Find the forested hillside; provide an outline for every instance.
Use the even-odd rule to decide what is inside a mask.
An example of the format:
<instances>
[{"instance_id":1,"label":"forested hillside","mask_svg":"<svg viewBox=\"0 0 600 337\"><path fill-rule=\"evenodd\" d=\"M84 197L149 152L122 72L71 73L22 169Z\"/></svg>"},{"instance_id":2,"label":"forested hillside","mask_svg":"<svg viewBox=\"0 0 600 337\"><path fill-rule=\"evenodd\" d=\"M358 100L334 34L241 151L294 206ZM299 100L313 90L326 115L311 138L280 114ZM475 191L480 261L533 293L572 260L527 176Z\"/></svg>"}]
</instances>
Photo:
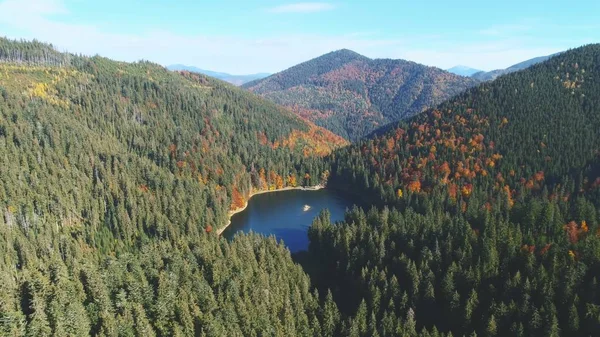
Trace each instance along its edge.
<instances>
[{"instance_id":1,"label":"forested hillside","mask_svg":"<svg viewBox=\"0 0 600 337\"><path fill-rule=\"evenodd\" d=\"M357 140L384 124L412 116L453 96L476 84L475 80L450 73L440 69L402 60L378 59L370 59L349 50L339 50L308 61L266 78L247 83L243 87L277 103L291 108L296 113L350 140Z\"/></svg>"},{"instance_id":2,"label":"forested hillside","mask_svg":"<svg viewBox=\"0 0 600 337\"><path fill-rule=\"evenodd\" d=\"M331 225L326 212L315 221L309 231L312 280L324 291L330 289L342 313L351 317L343 333L360 336L395 336L398 323L410 330L409 336L420 330L451 332L456 336L596 336L600 331L600 226L600 45L590 45L569 51L521 72L504 76L473 89L427 112L380 134L334 153L330 185L366 196L372 201L391 207L367 212L356 209L348 214L344 223Z\"/></svg>"},{"instance_id":3,"label":"forested hillside","mask_svg":"<svg viewBox=\"0 0 600 337\"><path fill-rule=\"evenodd\" d=\"M226 223L229 210L243 203L250 190L320 183L325 164L318 157L345 143L341 138L253 95L219 81L191 73L173 73L150 62L122 63L99 57L86 57L60 53L40 42L16 42L0 38L0 278L0 335L50 335L165 336L188 335L230 336L254 335L267 330L282 336L320 334L319 299L312 295L309 280L299 267L292 263L289 252L273 240L244 235L230 243L216 238L215 229Z\"/></svg>"},{"instance_id":4,"label":"forested hillside","mask_svg":"<svg viewBox=\"0 0 600 337\"><path fill-rule=\"evenodd\" d=\"M148 62L126 63L61 53L44 43L0 40L0 336L424 336L596 336L600 330L600 72L600 45L591 45L566 52L543 63L471 89L422 114L383 129L347 148L344 140L274 104L222 82L188 72L175 73ZM296 256L307 272L292 260L289 250L272 238L240 234L230 242L218 237L215 230L226 222L229 211L242 205L252 191L325 182L331 187L359 195L377 207L367 212L354 207L342 223L332 224L325 210L309 228L310 251ZM329 62L306 63L297 72L335 78L335 65L383 64L378 73L386 73L388 60L369 60L346 50L328 55ZM304 78L292 76L287 84L291 88L304 84Z\"/></svg>"}]
</instances>

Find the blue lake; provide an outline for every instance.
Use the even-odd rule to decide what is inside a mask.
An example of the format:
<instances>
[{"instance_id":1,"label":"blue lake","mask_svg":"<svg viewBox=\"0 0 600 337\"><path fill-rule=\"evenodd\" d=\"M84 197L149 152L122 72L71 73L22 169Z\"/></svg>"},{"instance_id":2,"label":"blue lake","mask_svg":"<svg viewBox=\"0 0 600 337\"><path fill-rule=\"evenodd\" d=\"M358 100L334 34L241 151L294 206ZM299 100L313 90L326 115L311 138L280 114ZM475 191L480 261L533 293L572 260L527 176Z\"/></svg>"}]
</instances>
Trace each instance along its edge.
<instances>
[{"instance_id":1,"label":"blue lake","mask_svg":"<svg viewBox=\"0 0 600 337\"><path fill-rule=\"evenodd\" d=\"M249 200L248 207L243 211L232 216L230 226L223 232L222 236L230 240L236 233L241 231L247 233L251 231L267 235L273 235L279 240L283 240L291 252L307 250L308 246L307 230L316 216L324 209L328 209L331 214L332 222L343 220L346 209L351 207L355 202L342 192L328 189L315 190L317 191L289 190L255 195ZM308 210L304 210L305 205L311 206Z\"/></svg>"}]
</instances>

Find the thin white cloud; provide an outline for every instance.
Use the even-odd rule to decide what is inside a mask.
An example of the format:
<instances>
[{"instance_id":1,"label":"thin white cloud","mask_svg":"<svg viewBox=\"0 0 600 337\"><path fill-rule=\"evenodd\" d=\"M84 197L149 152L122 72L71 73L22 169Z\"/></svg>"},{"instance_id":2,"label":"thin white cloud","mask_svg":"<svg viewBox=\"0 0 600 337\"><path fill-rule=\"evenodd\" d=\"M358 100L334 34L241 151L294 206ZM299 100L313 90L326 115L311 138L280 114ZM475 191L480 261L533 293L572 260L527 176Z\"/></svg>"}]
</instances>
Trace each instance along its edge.
<instances>
[{"instance_id":1,"label":"thin white cloud","mask_svg":"<svg viewBox=\"0 0 600 337\"><path fill-rule=\"evenodd\" d=\"M274 7L268 9L268 12L275 13L310 13L327 11L332 10L336 7L333 4L321 2L304 2L302 3L297 3L282 5Z\"/></svg>"}]
</instances>

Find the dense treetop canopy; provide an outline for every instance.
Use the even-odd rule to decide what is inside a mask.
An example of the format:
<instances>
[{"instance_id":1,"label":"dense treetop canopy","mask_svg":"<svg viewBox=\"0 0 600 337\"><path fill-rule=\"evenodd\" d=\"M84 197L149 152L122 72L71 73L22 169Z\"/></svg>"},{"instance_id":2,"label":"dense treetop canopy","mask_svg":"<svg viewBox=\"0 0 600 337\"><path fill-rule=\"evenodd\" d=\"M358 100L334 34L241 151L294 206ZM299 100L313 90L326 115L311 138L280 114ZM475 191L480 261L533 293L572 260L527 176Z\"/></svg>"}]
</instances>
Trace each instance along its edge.
<instances>
[{"instance_id":1,"label":"dense treetop canopy","mask_svg":"<svg viewBox=\"0 0 600 337\"><path fill-rule=\"evenodd\" d=\"M596 336L600 330L600 113L600 45L591 45L565 52L530 68L475 87L419 115L379 130L349 147L343 139L263 99L215 79L186 72L171 72L150 62L122 63L102 58L59 53L44 43L0 39L0 336L32 336L482 336ZM376 207L367 211L354 207L342 223L332 224L325 210L309 228L310 251L294 256L274 239L252 234L236 236L230 243L214 233L226 223L229 211L243 205L252 191L321 183L358 195ZM394 61L372 61L347 50L327 56L336 64L382 66ZM316 76L330 73L329 66L305 64L303 72Z\"/></svg>"},{"instance_id":2,"label":"dense treetop canopy","mask_svg":"<svg viewBox=\"0 0 600 337\"><path fill-rule=\"evenodd\" d=\"M390 336L400 335L394 327L399 324L420 330L450 332L454 335L517 336L594 336L600 331L600 297L598 285L600 261L600 96L600 45L589 45L562 54L524 71L506 76L472 89L419 116L376 133L374 137L335 152L330 159L333 166L330 185L367 195L369 199L390 207L366 213L357 209L349 213L344 223L331 225L326 213L315 221L309 232L311 243L309 261L320 259L312 278L319 288L331 290L342 312L350 316L349 334Z\"/></svg>"},{"instance_id":3,"label":"dense treetop canopy","mask_svg":"<svg viewBox=\"0 0 600 337\"><path fill-rule=\"evenodd\" d=\"M157 335L162 336L185 335L238 336L270 331L277 335L315 335L319 328L319 299L313 296L307 276L292 262L288 251L272 240L247 235L228 243L217 238L215 231L226 223L229 210L240 206L251 191L321 183L324 164L320 157L346 141L267 101L218 80L190 73L174 73L150 62L122 63L99 57L86 57L57 53L51 46L35 42L18 42L2 39L0 45L0 250L2 258L0 265L0 335ZM267 292L273 297L259 308L256 304Z\"/></svg>"}]
</instances>

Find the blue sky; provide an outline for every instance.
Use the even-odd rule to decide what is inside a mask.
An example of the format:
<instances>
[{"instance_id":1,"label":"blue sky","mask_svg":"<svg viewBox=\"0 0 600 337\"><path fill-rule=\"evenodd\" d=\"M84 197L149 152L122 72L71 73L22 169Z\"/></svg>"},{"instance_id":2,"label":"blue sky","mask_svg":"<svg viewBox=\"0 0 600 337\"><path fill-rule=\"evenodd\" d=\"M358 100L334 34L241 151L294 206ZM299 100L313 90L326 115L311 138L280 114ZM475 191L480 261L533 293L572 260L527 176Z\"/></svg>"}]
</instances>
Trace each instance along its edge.
<instances>
[{"instance_id":1,"label":"blue sky","mask_svg":"<svg viewBox=\"0 0 600 337\"><path fill-rule=\"evenodd\" d=\"M60 49L83 54L98 54L123 61L150 60L164 65L180 63L211 70L242 74L260 72L277 72L298 63L337 49L347 48L373 58L402 58L442 68L448 68L459 64L485 70L503 68L526 59L576 47L584 44L600 42L600 0L580 0L575 3L551 0L455 1L442 0L430 1L380 0L360 1L327 1L223 0L219 1L129 0L0 0L0 34L12 38L36 39L52 43Z\"/></svg>"}]
</instances>

